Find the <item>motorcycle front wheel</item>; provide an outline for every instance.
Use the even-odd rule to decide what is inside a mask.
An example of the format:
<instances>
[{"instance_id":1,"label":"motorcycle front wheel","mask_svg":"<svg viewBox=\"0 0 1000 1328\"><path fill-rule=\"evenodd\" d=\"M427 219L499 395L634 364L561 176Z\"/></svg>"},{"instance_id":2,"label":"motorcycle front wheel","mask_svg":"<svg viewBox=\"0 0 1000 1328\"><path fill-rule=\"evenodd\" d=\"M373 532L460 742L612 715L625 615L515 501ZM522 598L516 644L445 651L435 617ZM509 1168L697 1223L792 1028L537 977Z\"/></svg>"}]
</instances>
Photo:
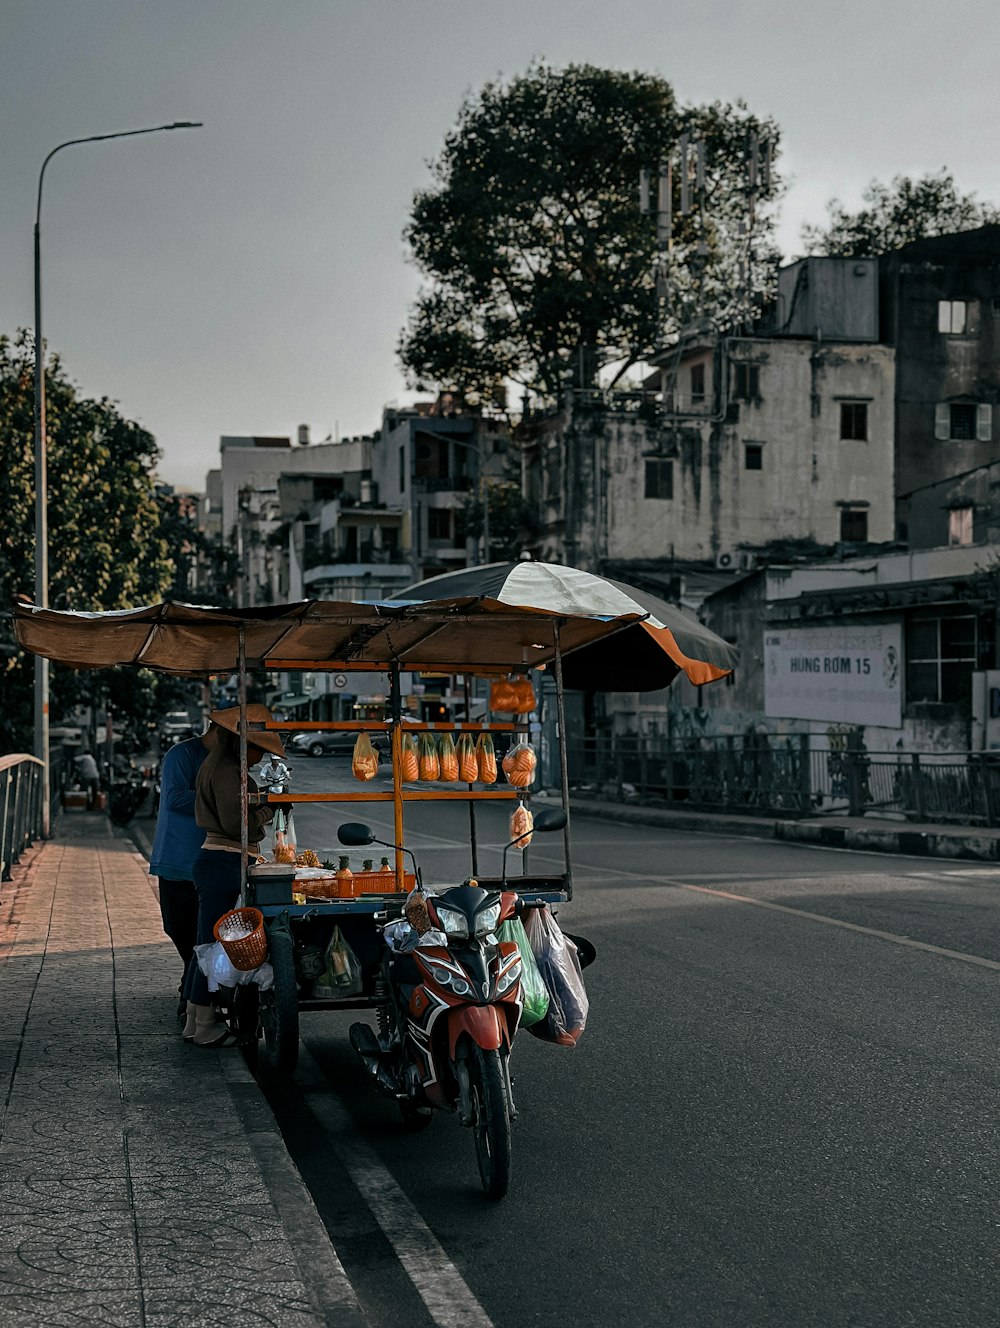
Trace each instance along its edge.
<instances>
[{"instance_id":1,"label":"motorcycle front wheel","mask_svg":"<svg viewBox=\"0 0 1000 1328\"><path fill-rule=\"evenodd\" d=\"M497 1050L487 1051L475 1045L470 1063L470 1086L473 1104L473 1128L478 1167L483 1187L488 1197L495 1200L505 1196L509 1188L511 1165L511 1130L505 1079L500 1054Z\"/></svg>"}]
</instances>

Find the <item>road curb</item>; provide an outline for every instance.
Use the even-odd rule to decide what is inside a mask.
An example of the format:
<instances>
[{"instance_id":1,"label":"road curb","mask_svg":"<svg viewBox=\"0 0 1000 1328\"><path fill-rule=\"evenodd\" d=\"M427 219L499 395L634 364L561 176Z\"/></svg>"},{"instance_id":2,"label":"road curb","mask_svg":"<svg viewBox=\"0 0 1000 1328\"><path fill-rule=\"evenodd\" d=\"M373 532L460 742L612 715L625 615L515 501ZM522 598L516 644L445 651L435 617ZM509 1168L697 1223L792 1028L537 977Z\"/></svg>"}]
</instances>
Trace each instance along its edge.
<instances>
[{"instance_id":1,"label":"road curb","mask_svg":"<svg viewBox=\"0 0 1000 1328\"><path fill-rule=\"evenodd\" d=\"M942 833L912 825L870 824L862 826L822 822L743 817L721 814L669 811L635 805L602 803L585 799L570 799L571 811L623 824L640 824L696 833L780 840L848 850L934 858L995 862L1000 860L1000 835L979 832L975 829Z\"/></svg>"}]
</instances>

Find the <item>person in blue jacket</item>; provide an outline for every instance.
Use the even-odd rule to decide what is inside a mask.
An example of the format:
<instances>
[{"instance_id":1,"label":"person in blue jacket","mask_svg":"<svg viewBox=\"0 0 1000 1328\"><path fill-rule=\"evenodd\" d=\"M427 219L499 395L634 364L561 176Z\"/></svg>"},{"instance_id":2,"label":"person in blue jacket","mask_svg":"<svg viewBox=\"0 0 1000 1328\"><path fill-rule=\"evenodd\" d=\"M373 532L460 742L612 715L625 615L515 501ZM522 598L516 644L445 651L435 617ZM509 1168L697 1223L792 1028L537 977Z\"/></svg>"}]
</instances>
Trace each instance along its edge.
<instances>
[{"instance_id":1,"label":"person in blue jacket","mask_svg":"<svg viewBox=\"0 0 1000 1328\"><path fill-rule=\"evenodd\" d=\"M211 722L204 735L173 745L162 759L160 801L149 872L158 878L160 912L164 931L176 948L186 971L194 951L197 929L198 901L193 880L193 864L201 849L205 832L195 821L195 788L198 772L216 741L217 727ZM183 1020L186 1012L186 1001L180 999L177 1016Z\"/></svg>"}]
</instances>

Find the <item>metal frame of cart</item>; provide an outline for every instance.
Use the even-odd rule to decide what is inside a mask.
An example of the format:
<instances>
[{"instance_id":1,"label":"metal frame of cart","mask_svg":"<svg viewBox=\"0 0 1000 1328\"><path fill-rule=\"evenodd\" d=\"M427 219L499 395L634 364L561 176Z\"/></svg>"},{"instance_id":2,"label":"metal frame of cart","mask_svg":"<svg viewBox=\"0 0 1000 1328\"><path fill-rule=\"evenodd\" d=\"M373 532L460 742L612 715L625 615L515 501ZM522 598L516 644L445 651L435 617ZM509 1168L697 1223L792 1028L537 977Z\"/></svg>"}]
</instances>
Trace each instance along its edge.
<instances>
[{"instance_id":1,"label":"metal frame of cart","mask_svg":"<svg viewBox=\"0 0 1000 1328\"><path fill-rule=\"evenodd\" d=\"M393 791L290 795L291 802L391 803L393 808L396 892L376 898L259 906L267 919L275 986L262 1000L259 1017L271 1066L284 1073L293 1070L297 1059L299 1009L373 1008L380 1003L374 954L382 941L376 924L400 912L404 898L403 851L407 802L461 800L469 803L473 874L478 869L474 806L484 800L516 800L524 791L513 788L404 788L401 766L402 733L400 675L404 670L485 678L542 668L554 673L562 805L568 814L564 834L564 873L550 877L509 877L508 886L528 897L556 902L573 897L562 663L563 655L593 645L643 619L641 613L610 617L515 608L486 597L467 596L438 601L371 603L313 601L233 611L170 603L117 612L88 614L54 611L20 603L15 609L15 631L24 648L71 666L101 668L129 663L180 676L237 675L239 685L242 816L242 898L247 899L247 814L250 802L247 763L247 682L252 673L304 670L389 672L389 714L384 721L331 721L318 727L389 732L391 739ZM337 925L366 952L364 993L345 1000L300 1000L294 959L295 935L328 934ZM527 726L515 722L484 725L468 719L458 723L406 724L407 730L519 731ZM243 1032L259 1022L256 1004L244 1000L240 1023ZM262 727L280 730L302 727L294 722L272 721ZM484 885L500 885L499 879L482 879Z\"/></svg>"}]
</instances>

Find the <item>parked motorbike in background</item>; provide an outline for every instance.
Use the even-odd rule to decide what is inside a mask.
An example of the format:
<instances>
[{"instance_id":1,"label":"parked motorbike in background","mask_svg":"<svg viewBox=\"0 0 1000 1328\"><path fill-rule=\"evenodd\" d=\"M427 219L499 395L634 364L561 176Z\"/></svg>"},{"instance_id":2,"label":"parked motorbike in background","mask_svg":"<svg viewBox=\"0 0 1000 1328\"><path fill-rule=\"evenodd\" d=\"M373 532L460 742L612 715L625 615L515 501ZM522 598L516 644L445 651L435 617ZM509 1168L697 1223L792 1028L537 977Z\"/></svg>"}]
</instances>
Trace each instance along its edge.
<instances>
[{"instance_id":1,"label":"parked motorbike in background","mask_svg":"<svg viewBox=\"0 0 1000 1328\"><path fill-rule=\"evenodd\" d=\"M406 920L388 924L383 933L387 943L382 960L384 1003L377 1008L378 1034L367 1024L355 1023L350 1030L351 1043L381 1091L398 1101L404 1121L417 1129L428 1124L435 1110L455 1111L461 1124L473 1130L479 1173L486 1195L497 1200L508 1192L511 1167L511 1121L516 1117L508 1062L522 1013L522 958L516 942L497 940L497 928L527 908L545 906L506 889L483 889L474 878L436 894L424 894L419 868L413 858L417 886L406 905ZM368 826L349 822L338 829L340 842L353 848L371 844L396 847L376 838ZM556 831L566 825L566 814L560 809L546 809L535 815L534 832ZM501 880L506 884L506 856L516 839L505 847Z\"/></svg>"}]
</instances>

